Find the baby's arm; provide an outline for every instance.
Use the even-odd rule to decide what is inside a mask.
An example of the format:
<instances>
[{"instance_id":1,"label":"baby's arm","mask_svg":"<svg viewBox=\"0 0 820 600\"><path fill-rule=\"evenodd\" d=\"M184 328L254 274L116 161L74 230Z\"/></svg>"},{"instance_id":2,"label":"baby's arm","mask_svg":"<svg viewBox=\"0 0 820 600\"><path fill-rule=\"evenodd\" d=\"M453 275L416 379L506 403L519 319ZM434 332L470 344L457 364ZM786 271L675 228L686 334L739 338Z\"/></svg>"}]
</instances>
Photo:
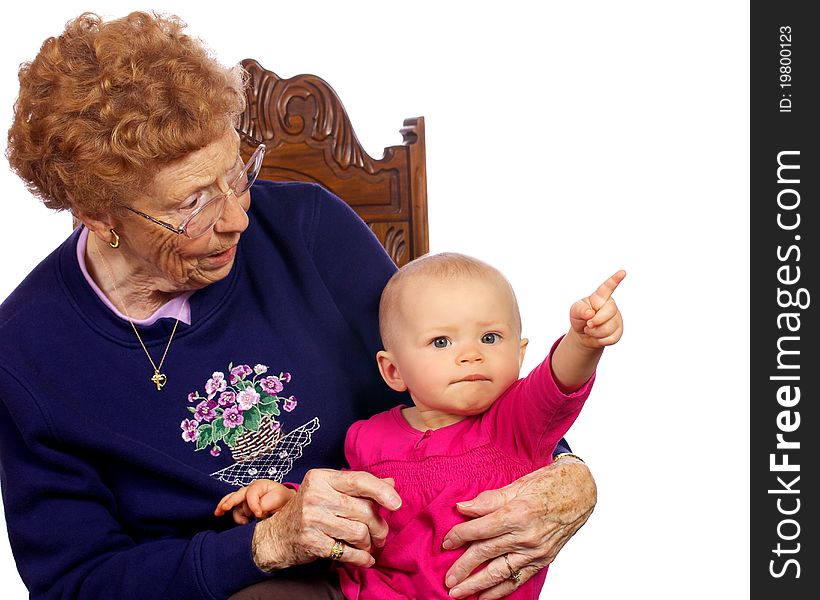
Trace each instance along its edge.
<instances>
[{"instance_id":1,"label":"baby's arm","mask_svg":"<svg viewBox=\"0 0 820 600\"><path fill-rule=\"evenodd\" d=\"M553 352L551 363L553 374L561 390L566 393L576 390L592 376L605 347L614 344L622 337L623 325L621 314L611 295L627 274L621 269L601 285L593 294L574 303L570 310L570 329Z\"/></svg>"},{"instance_id":2,"label":"baby's arm","mask_svg":"<svg viewBox=\"0 0 820 600\"><path fill-rule=\"evenodd\" d=\"M231 510L234 521L238 524L246 524L253 518L267 518L284 506L295 494L295 490L268 479L257 479L247 486L228 494L221 499L213 513L217 516L221 516Z\"/></svg>"}]
</instances>

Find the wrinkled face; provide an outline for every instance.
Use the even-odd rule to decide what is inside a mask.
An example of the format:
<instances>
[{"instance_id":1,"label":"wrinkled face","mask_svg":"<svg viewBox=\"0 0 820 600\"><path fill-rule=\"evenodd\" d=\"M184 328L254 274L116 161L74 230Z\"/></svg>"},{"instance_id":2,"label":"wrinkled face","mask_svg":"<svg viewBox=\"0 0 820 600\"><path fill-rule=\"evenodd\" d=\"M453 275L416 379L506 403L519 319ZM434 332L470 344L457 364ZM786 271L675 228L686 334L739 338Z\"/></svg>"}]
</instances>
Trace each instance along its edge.
<instances>
[{"instance_id":1,"label":"wrinkled face","mask_svg":"<svg viewBox=\"0 0 820 600\"><path fill-rule=\"evenodd\" d=\"M466 416L482 413L518 378L526 344L520 337L520 328L511 291L507 283L494 276L485 277L465 276L445 280L420 275L405 283L396 311L397 324L395 343L390 351L403 381L409 390L416 406L423 410L435 410L454 415Z\"/></svg>"},{"instance_id":2,"label":"wrinkled face","mask_svg":"<svg viewBox=\"0 0 820 600\"><path fill-rule=\"evenodd\" d=\"M195 239L173 233L128 211L121 218L122 223L118 229L122 234L129 264L144 277L149 278L162 292L179 292L199 289L227 276L233 264L240 235L247 227L250 192L238 197L230 194L221 217L210 231ZM144 195L133 199L130 203L131 207L173 225L177 226L207 199L217 194L228 192L230 183L242 166L239 156L239 137L231 130L220 139L159 171Z\"/></svg>"}]
</instances>

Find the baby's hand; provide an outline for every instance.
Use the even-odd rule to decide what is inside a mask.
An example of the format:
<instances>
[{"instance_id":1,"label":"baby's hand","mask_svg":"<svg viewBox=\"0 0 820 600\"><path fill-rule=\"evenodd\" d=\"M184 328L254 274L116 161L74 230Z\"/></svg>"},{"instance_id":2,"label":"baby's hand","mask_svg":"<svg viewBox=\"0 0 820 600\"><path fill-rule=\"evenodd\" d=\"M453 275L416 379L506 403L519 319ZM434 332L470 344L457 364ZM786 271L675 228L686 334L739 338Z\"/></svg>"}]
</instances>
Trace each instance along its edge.
<instances>
[{"instance_id":1,"label":"baby's hand","mask_svg":"<svg viewBox=\"0 0 820 600\"><path fill-rule=\"evenodd\" d=\"M254 481L250 485L228 494L221 499L213 513L217 516L222 516L232 509L232 515L235 522L241 525L246 524L253 518L263 519L269 517L281 508L296 494L295 490L268 479L259 479Z\"/></svg>"},{"instance_id":2,"label":"baby's hand","mask_svg":"<svg viewBox=\"0 0 820 600\"><path fill-rule=\"evenodd\" d=\"M621 314L614 300L611 296L614 291L627 274L624 270L620 270L599 286L597 290L589 296L574 303L570 310L571 330L577 334L580 343L584 346L592 349L596 349L615 344L620 338L623 332L623 323Z\"/></svg>"}]
</instances>

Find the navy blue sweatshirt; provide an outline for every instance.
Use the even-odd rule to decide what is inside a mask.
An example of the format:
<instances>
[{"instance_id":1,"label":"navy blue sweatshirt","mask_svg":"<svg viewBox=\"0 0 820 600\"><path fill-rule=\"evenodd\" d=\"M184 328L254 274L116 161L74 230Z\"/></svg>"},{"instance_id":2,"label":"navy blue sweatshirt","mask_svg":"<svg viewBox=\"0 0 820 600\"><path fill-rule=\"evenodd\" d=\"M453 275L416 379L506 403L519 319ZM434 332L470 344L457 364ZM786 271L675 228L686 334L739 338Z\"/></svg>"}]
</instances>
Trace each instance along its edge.
<instances>
[{"instance_id":1,"label":"navy blue sweatshirt","mask_svg":"<svg viewBox=\"0 0 820 600\"><path fill-rule=\"evenodd\" d=\"M310 467L343 467L343 439L348 425L402 401L381 381L374 357L380 346L377 319L379 294L395 267L367 226L339 199L314 184L257 182L253 188L249 227L241 237L233 270L225 279L192 294L192 325L180 323L163 365L168 384L159 392L150 380L153 370L128 322L118 318L97 297L81 273L76 256L77 231L31 273L0 307L0 478L12 551L32 598L119 598L220 599L267 576L253 564L250 547L254 524L234 526L230 516L214 518L215 504L223 495L257 477L299 482ZM156 362L162 355L175 319L163 319L139 332Z\"/></svg>"}]
</instances>

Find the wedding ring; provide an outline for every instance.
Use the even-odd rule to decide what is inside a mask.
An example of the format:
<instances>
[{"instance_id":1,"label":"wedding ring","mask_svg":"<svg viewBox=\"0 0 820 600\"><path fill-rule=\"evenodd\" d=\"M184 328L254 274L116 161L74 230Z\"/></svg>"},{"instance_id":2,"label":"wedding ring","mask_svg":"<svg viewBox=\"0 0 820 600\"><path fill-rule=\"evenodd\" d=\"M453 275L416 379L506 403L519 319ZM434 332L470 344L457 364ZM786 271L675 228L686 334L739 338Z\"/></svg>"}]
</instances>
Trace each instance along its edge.
<instances>
[{"instance_id":1,"label":"wedding ring","mask_svg":"<svg viewBox=\"0 0 820 600\"><path fill-rule=\"evenodd\" d=\"M339 560L342 556L346 547L345 543L341 540L336 540L329 554L328 558L335 561Z\"/></svg>"},{"instance_id":2,"label":"wedding ring","mask_svg":"<svg viewBox=\"0 0 820 600\"><path fill-rule=\"evenodd\" d=\"M521 582L521 570L514 570L510 564L507 553L506 552L503 556L505 562L510 572L510 576L509 579L513 581L517 587Z\"/></svg>"}]
</instances>

